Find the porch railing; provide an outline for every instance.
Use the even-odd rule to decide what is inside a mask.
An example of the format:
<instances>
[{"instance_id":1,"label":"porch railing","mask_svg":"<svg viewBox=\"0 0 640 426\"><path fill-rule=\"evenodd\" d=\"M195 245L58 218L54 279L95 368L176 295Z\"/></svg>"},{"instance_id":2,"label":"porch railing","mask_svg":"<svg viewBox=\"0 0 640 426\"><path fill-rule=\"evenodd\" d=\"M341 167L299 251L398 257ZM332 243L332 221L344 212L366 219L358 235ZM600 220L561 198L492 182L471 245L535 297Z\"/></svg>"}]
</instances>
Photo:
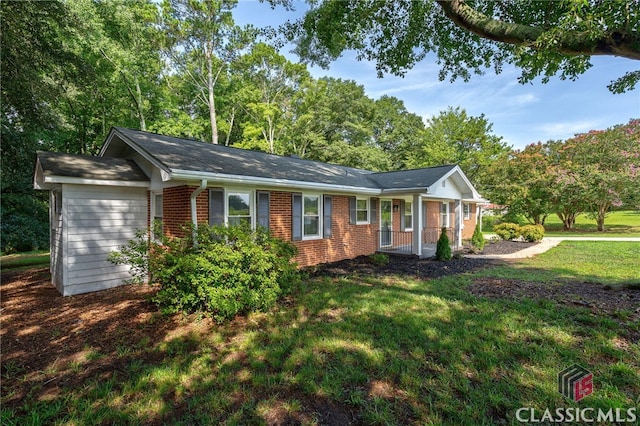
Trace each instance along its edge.
<instances>
[{"instance_id":1,"label":"porch railing","mask_svg":"<svg viewBox=\"0 0 640 426\"><path fill-rule=\"evenodd\" d=\"M382 252L404 254L413 254L413 236L412 232L408 232L385 230L380 230L377 232L378 240L378 251Z\"/></svg>"},{"instance_id":2,"label":"porch railing","mask_svg":"<svg viewBox=\"0 0 640 426\"><path fill-rule=\"evenodd\" d=\"M423 228L422 235L422 240L423 244L436 244L440 236L442 228L431 227ZM449 239L450 245L455 246L457 240L455 237L455 229L451 228L446 228L446 232Z\"/></svg>"}]
</instances>

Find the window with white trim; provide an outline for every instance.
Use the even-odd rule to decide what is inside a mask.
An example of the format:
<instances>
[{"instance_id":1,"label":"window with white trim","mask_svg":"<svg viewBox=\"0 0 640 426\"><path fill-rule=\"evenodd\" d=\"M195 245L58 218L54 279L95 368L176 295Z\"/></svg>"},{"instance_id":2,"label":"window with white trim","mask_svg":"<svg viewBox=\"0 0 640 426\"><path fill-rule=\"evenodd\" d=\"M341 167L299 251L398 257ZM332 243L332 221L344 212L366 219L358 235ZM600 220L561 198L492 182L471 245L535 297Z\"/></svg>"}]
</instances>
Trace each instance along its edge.
<instances>
[{"instance_id":1,"label":"window with white trim","mask_svg":"<svg viewBox=\"0 0 640 426\"><path fill-rule=\"evenodd\" d=\"M463 203L463 210L464 220L469 220L470 218L471 211L470 204L468 203Z\"/></svg>"},{"instance_id":2,"label":"window with white trim","mask_svg":"<svg viewBox=\"0 0 640 426\"><path fill-rule=\"evenodd\" d=\"M356 224L365 224L369 223L369 198L356 198Z\"/></svg>"},{"instance_id":3,"label":"window with white trim","mask_svg":"<svg viewBox=\"0 0 640 426\"><path fill-rule=\"evenodd\" d=\"M404 213L403 211L404 219L404 231L408 231L412 230L413 226L413 218L412 205L412 201L405 201L404 204Z\"/></svg>"},{"instance_id":4,"label":"window with white trim","mask_svg":"<svg viewBox=\"0 0 640 426\"><path fill-rule=\"evenodd\" d=\"M320 203L321 197L318 195L311 195L305 194L303 197L303 238L319 238L321 229L321 210Z\"/></svg>"},{"instance_id":5,"label":"window with white trim","mask_svg":"<svg viewBox=\"0 0 640 426\"><path fill-rule=\"evenodd\" d=\"M440 208L441 223L441 227L448 228L449 226L449 203L447 202L442 202Z\"/></svg>"},{"instance_id":6,"label":"window with white trim","mask_svg":"<svg viewBox=\"0 0 640 426\"><path fill-rule=\"evenodd\" d=\"M246 224L252 227L252 196L251 192L228 191L227 194L227 220L229 225L237 225Z\"/></svg>"}]
</instances>

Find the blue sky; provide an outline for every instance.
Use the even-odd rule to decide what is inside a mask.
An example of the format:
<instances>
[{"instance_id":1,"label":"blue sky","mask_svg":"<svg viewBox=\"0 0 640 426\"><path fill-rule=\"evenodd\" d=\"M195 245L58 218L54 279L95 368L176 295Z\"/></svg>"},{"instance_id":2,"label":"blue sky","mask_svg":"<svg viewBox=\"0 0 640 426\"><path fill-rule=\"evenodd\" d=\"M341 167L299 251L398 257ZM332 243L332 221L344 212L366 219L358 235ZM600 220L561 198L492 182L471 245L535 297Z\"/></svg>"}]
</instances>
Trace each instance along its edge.
<instances>
[{"instance_id":1,"label":"blue sky","mask_svg":"<svg viewBox=\"0 0 640 426\"><path fill-rule=\"evenodd\" d=\"M364 87L367 95L375 100L385 94L403 100L407 109L426 120L451 106L464 108L471 116L484 115L493 126L493 133L502 137L507 144L520 149L530 143L555 139L566 140L575 134L595 129L604 129L613 125L626 123L632 118L640 118L640 88L630 92L616 95L609 92L606 86L613 80L628 71L638 70L640 62L627 59L611 57L596 57L592 59L593 67L575 81L564 81L554 77L548 84L542 84L539 80L523 85L517 82L520 70L506 66L501 74L497 75L490 69L485 75L473 76L469 82L458 81L451 83L447 80L439 82L438 75L439 68L433 57L426 59L407 72L404 78L390 75L378 79L375 68L375 64L356 60L353 52L347 52L343 57L331 64L329 69L309 67L310 72L317 78L324 76L353 80ZM288 19L295 20L307 7L304 3L297 3L295 13L279 7L274 10L267 4L252 0L241 0L234 11L234 17L238 25L252 24L257 27L280 24ZM299 60L287 46L280 52L294 62Z\"/></svg>"}]
</instances>

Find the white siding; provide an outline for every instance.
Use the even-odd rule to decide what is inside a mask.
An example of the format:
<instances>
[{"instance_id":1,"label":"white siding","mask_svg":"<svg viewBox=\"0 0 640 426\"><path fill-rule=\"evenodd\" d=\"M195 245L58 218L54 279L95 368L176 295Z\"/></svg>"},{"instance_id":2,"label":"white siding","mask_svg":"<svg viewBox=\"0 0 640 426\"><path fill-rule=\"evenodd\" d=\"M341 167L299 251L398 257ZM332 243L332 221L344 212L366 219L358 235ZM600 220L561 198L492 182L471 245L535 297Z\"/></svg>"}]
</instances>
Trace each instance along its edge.
<instances>
[{"instance_id":1,"label":"white siding","mask_svg":"<svg viewBox=\"0 0 640 426\"><path fill-rule=\"evenodd\" d=\"M57 191L50 191L50 235L51 265L50 269L52 282L61 293L64 293L63 274L64 267L63 244L63 215L62 217L63 206L57 204L62 202L62 196L56 197L56 193L61 193L61 188Z\"/></svg>"},{"instance_id":2,"label":"white siding","mask_svg":"<svg viewBox=\"0 0 640 426\"><path fill-rule=\"evenodd\" d=\"M444 182L445 182L444 187L440 181L435 185L429 188L430 189L428 194L430 198L455 199L461 199L463 194L451 178L447 178Z\"/></svg>"},{"instance_id":3,"label":"white siding","mask_svg":"<svg viewBox=\"0 0 640 426\"><path fill-rule=\"evenodd\" d=\"M64 185L65 250L64 254L65 270L63 295L71 295L100 290L121 285L124 280L131 278L128 265L113 265L108 259L108 255L135 237L136 230L147 228L147 190L143 188L83 185Z\"/></svg>"}]
</instances>

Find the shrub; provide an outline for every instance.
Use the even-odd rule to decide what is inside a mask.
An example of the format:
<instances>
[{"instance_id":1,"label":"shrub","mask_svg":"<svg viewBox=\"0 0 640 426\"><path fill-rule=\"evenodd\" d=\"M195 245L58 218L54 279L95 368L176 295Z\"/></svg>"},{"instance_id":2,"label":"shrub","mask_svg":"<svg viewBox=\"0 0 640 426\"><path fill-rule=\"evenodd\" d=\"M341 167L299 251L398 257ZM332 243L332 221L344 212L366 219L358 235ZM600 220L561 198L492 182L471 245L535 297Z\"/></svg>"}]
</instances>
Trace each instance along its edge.
<instances>
[{"instance_id":1,"label":"shrub","mask_svg":"<svg viewBox=\"0 0 640 426\"><path fill-rule=\"evenodd\" d=\"M520 235L521 229L519 225L514 223L501 223L501 224L494 226L494 232L503 240L512 240L517 239Z\"/></svg>"},{"instance_id":2,"label":"shrub","mask_svg":"<svg viewBox=\"0 0 640 426\"><path fill-rule=\"evenodd\" d=\"M371 255L370 254L369 258L373 264L380 266L388 265L389 261L389 256L383 253L375 253Z\"/></svg>"},{"instance_id":3,"label":"shrub","mask_svg":"<svg viewBox=\"0 0 640 426\"><path fill-rule=\"evenodd\" d=\"M522 227L521 227L520 231L521 235L525 241L530 242L538 242L542 240L544 236L545 228L541 225L527 225Z\"/></svg>"},{"instance_id":4,"label":"shrub","mask_svg":"<svg viewBox=\"0 0 640 426\"><path fill-rule=\"evenodd\" d=\"M451 249L448 236L447 235L447 228L442 228L440 236L437 242L436 253L436 260L449 260L452 256Z\"/></svg>"},{"instance_id":5,"label":"shrub","mask_svg":"<svg viewBox=\"0 0 640 426\"><path fill-rule=\"evenodd\" d=\"M478 250L478 251L482 251L486 243L486 242L482 233L480 230L480 224L478 223L475 228L471 241L472 246Z\"/></svg>"},{"instance_id":6,"label":"shrub","mask_svg":"<svg viewBox=\"0 0 640 426\"><path fill-rule=\"evenodd\" d=\"M187 229L186 237L167 239L157 242L147 240L148 232L141 232L135 241L131 241L112 257L113 262L131 264L135 282L143 281L147 273L151 282L159 284L160 288L152 300L166 313L186 312L206 312L219 321L227 320L238 314L269 309L279 297L292 291L300 281L296 265L291 261L296 252L296 247L270 235L268 231L262 229L252 230L247 227L200 226L196 229Z\"/></svg>"},{"instance_id":7,"label":"shrub","mask_svg":"<svg viewBox=\"0 0 640 426\"><path fill-rule=\"evenodd\" d=\"M482 218L482 226L483 230L487 232L491 232L493 231L493 227L497 224L499 218L496 216L487 215L483 215Z\"/></svg>"}]
</instances>

